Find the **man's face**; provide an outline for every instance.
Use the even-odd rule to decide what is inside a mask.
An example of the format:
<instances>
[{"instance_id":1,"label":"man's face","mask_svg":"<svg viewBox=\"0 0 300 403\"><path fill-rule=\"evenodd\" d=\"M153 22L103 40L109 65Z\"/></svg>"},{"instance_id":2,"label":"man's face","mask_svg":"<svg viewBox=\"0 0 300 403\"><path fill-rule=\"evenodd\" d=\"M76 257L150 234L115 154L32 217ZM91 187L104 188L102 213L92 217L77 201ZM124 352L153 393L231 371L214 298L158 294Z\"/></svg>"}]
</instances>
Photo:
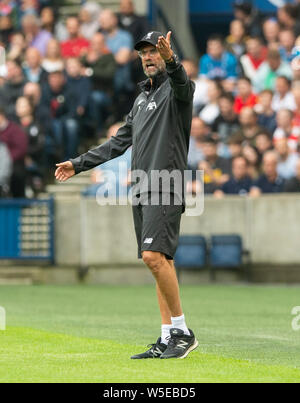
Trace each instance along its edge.
<instances>
[{"instance_id":1,"label":"man's face","mask_svg":"<svg viewBox=\"0 0 300 403\"><path fill-rule=\"evenodd\" d=\"M79 24L77 19L73 18L68 18L66 26L67 26L67 30L70 36L77 36L79 32Z\"/></svg>"},{"instance_id":2,"label":"man's face","mask_svg":"<svg viewBox=\"0 0 300 403\"><path fill-rule=\"evenodd\" d=\"M251 56L258 57L261 55L262 47L261 43L256 39L249 39L247 42L247 51Z\"/></svg>"},{"instance_id":3,"label":"man's face","mask_svg":"<svg viewBox=\"0 0 300 403\"><path fill-rule=\"evenodd\" d=\"M203 120L202 121L199 117L195 117L192 119L191 132L191 136L196 139L200 140L201 139L207 134L208 134L208 128Z\"/></svg>"},{"instance_id":4,"label":"man's face","mask_svg":"<svg viewBox=\"0 0 300 403\"><path fill-rule=\"evenodd\" d=\"M279 68L281 61L280 56L279 58L275 57L271 57L273 58L268 58L268 63L271 69L271 70L275 71Z\"/></svg>"},{"instance_id":5,"label":"man's face","mask_svg":"<svg viewBox=\"0 0 300 403\"><path fill-rule=\"evenodd\" d=\"M220 59L224 51L224 48L221 42L217 40L209 40L207 46L207 52L212 58L216 59Z\"/></svg>"},{"instance_id":6,"label":"man's face","mask_svg":"<svg viewBox=\"0 0 300 403\"><path fill-rule=\"evenodd\" d=\"M279 77L276 81L276 91L281 95L285 95L289 90L289 85L287 81L283 78Z\"/></svg>"},{"instance_id":7,"label":"man's face","mask_svg":"<svg viewBox=\"0 0 300 403\"><path fill-rule=\"evenodd\" d=\"M164 71L165 71L166 67L165 63L160 54L155 47L151 45L146 45L148 46L143 47L139 52L142 62L144 72L147 77L152 78L156 76L158 74Z\"/></svg>"},{"instance_id":8,"label":"man's face","mask_svg":"<svg viewBox=\"0 0 300 403\"><path fill-rule=\"evenodd\" d=\"M50 74L48 78L50 87L52 91L57 92L61 91L62 87L63 88L65 80L64 77L63 73L52 73L54 74Z\"/></svg>"},{"instance_id":9,"label":"man's face","mask_svg":"<svg viewBox=\"0 0 300 403\"><path fill-rule=\"evenodd\" d=\"M239 119L240 119L240 124L245 127L251 127L255 125L256 123L256 118L254 113L251 108L246 107L242 109Z\"/></svg>"},{"instance_id":10,"label":"man's face","mask_svg":"<svg viewBox=\"0 0 300 403\"><path fill-rule=\"evenodd\" d=\"M126 15L130 15L134 13L134 6L132 0L121 0L120 5L120 11L121 13Z\"/></svg>"},{"instance_id":11,"label":"man's face","mask_svg":"<svg viewBox=\"0 0 300 403\"><path fill-rule=\"evenodd\" d=\"M247 164L244 158L238 158L234 160L232 168L233 176L238 180L240 180L244 178L247 174Z\"/></svg>"},{"instance_id":12,"label":"man's face","mask_svg":"<svg viewBox=\"0 0 300 403\"><path fill-rule=\"evenodd\" d=\"M263 170L265 174L267 177L276 176L277 174L277 161L275 156L271 155L267 155L264 157L263 164Z\"/></svg>"},{"instance_id":13,"label":"man's face","mask_svg":"<svg viewBox=\"0 0 300 403\"><path fill-rule=\"evenodd\" d=\"M217 147L215 144L208 142L204 142L203 147L203 153L205 157L205 159L210 160L208 159L216 158L217 156Z\"/></svg>"},{"instance_id":14,"label":"man's face","mask_svg":"<svg viewBox=\"0 0 300 403\"><path fill-rule=\"evenodd\" d=\"M233 103L228 100L229 99L224 98L220 98L219 103L219 105L220 111L223 116L227 116L231 114L233 111Z\"/></svg>"}]
</instances>

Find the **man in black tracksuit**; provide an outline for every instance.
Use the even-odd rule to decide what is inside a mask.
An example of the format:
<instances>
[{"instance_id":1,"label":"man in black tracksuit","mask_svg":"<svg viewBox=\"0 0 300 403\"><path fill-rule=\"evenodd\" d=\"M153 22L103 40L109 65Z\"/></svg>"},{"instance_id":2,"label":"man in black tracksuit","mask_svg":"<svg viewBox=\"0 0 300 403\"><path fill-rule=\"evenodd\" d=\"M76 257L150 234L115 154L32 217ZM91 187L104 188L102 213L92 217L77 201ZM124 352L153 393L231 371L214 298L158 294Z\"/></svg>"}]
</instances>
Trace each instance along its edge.
<instances>
[{"instance_id":1,"label":"man in black tracksuit","mask_svg":"<svg viewBox=\"0 0 300 403\"><path fill-rule=\"evenodd\" d=\"M170 46L171 31L165 39L160 32L149 32L135 46L141 58L144 71L148 79L140 84L142 92L137 98L124 126L107 142L75 159L57 165L56 178L63 181L78 173L92 168L121 155L132 145L132 174L136 182L134 187L133 214L138 246L138 256L143 259L154 275L162 321L162 335L151 348L144 353L133 356L132 359L153 358L184 358L197 347L198 343L192 331L187 328L181 306L178 283L173 260L178 241L181 215L184 211L183 182L176 179L169 186L165 186L164 178L160 180L156 173L178 174L181 179L186 168L192 115L194 84L189 80L183 67L178 61Z\"/></svg>"}]
</instances>

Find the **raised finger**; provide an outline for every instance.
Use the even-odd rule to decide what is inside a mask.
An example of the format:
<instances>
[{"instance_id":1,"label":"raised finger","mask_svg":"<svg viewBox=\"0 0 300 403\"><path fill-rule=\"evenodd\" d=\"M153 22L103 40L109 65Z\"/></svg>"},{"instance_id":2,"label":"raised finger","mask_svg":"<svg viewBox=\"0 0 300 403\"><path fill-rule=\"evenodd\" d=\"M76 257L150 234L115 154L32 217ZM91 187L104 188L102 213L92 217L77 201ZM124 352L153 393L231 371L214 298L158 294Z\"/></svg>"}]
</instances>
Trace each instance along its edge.
<instances>
[{"instance_id":1,"label":"raised finger","mask_svg":"<svg viewBox=\"0 0 300 403\"><path fill-rule=\"evenodd\" d=\"M170 46L171 40L171 38L172 32L170 31L167 33L166 40Z\"/></svg>"}]
</instances>

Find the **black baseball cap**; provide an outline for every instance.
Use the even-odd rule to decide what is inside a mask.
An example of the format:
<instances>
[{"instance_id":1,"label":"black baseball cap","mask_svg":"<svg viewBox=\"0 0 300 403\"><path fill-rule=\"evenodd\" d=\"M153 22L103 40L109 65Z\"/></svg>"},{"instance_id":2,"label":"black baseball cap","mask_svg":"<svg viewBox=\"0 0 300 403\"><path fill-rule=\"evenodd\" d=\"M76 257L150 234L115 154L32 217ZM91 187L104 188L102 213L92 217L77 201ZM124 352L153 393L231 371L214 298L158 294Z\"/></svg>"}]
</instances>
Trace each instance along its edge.
<instances>
[{"instance_id":1,"label":"black baseball cap","mask_svg":"<svg viewBox=\"0 0 300 403\"><path fill-rule=\"evenodd\" d=\"M135 44L134 48L138 51L144 46L149 44L155 46L157 45L159 37L164 35L160 32L156 31L152 31L148 33L147 33L142 39Z\"/></svg>"}]
</instances>

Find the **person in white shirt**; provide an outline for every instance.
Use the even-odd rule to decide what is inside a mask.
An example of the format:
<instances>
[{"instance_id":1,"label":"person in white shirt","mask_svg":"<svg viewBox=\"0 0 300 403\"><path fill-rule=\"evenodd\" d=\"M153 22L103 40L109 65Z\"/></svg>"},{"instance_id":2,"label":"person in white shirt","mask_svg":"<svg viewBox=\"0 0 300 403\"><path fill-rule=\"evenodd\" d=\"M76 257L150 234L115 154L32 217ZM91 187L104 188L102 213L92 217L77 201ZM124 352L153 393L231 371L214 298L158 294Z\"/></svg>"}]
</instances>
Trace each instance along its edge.
<instances>
[{"instance_id":1,"label":"person in white shirt","mask_svg":"<svg viewBox=\"0 0 300 403\"><path fill-rule=\"evenodd\" d=\"M291 82L287 77L283 76L279 76L276 80L275 89L275 93L273 97L272 104L272 109L276 112L281 109L287 109L292 110L292 111L296 109L296 106L294 97L291 91Z\"/></svg>"},{"instance_id":2,"label":"person in white shirt","mask_svg":"<svg viewBox=\"0 0 300 403\"><path fill-rule=\"evenodd\" d=\"M208 82L208 89L207 94L208 98L208 102L204 107L199 114L199 116L206 124L211 125L217 117L218 116L220 111L218 103L218 101L223 92L222 86L221 85L218 81L210 80Z\"/></svg>"}]
</instances>

